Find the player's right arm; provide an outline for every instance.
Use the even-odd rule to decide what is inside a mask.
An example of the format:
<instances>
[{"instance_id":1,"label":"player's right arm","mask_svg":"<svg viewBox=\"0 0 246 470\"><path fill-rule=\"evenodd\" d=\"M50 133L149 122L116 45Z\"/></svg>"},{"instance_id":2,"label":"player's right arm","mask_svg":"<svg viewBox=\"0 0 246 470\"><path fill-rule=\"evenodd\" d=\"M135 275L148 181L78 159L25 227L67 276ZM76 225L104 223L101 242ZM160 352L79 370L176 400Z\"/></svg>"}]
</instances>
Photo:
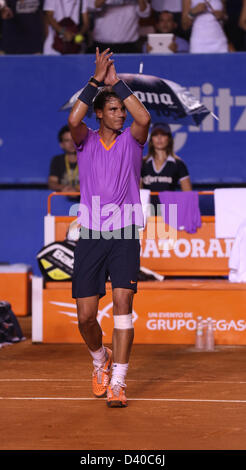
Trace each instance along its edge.
<instances>
[{"instance_id":1,"label":"player's right arm","mask_svg":"<svg viewBox=\"0 0 246 470\"><path fill-rule=\"evenodd\" d=\"M83 141L86 138L88 130L86 124L82 121L86 115L88 110L88 105L78 99L75 103L71 111L68 119L68 123L72 137L77 146L79 146Z\"/></svg>"},{"instance_id":2,"label":"player's right arm","mask_svg":"<svg viewBox=\"0 0 246 470\"><path fill-rule=\"evenodd\" d=\"M86 124L82 122L87 113L89 107L88 102L86 95L82 96L83 92L82 93L75 103L71 111L68 119L68 123L71 133L73 139L76 145L80 145L86 137L88 130ZM111 59L113 53L109 53L109 48L100 54L98 48L96 48L96 67L94 75L94 79L98 82L103 82L108 68L113 62ZM98 87L95 83L90 82L89 87ZM84 91L86 88L84 86Z\"/></svg>"}]
</instances>

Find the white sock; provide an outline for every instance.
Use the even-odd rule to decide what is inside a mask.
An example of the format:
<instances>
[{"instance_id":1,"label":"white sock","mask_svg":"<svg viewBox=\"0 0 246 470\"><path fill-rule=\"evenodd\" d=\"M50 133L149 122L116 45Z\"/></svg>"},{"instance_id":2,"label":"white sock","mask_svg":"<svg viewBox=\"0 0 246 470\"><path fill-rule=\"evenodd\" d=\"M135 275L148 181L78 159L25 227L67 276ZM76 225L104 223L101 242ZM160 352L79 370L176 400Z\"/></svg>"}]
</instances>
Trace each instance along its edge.
<instances>
[{"instance_id":1,"label":"white sock","mask_svg":"<svg viewBox=\"0 0 246 470\"><path fill-rule=\"evenodd\" d=\"M112 366L112 376L110 384L112 386L117 385L115 384L125 385L125 379L127 374L128 368L128 363L124 364L117 363L113 363Z\"/></svg>"},{"instance_id":2,"label":"white sock","mask_svg":"<svg viewBox=\"0 0 246 470\"><path fill-rule=\"evenodd\" d=\"M107 354L106 349L102 344L102 347L96 351L91 351L89 348L89 351L93 359L93 364L95 367L99 367L103 365L107 359Z\"/></svg>"}]
</instances>

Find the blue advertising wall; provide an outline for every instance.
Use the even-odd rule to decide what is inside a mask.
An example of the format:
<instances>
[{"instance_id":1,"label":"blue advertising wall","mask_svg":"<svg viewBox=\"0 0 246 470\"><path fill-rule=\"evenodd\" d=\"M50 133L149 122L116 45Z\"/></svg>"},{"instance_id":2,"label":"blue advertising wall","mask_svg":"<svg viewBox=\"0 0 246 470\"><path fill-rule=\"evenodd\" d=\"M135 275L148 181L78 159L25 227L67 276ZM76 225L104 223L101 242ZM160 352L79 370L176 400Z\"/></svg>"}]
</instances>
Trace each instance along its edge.
<instances>
[{"instance_id":1,"label":"blue advertising wall","mask_svg":"<svg viewBox=\"0 0 246 470\"><path fill-rule=\"evenodd\" d=\"M141 60L144 74L155 75L175 81L187 87L219 117L219 122L210 116L205 119L200 127L172 125L175 138L175 149L188 165L192 181L197 183L220 182L246 182L245 152L246 130L246 56L243 52L231 54L199 55L147 55L115 56L115 64L118 72L138 73ZM83 86L94 71L94 56L83 55L79 56L55 57L40 56L28 57L0 57L0 90L1 95L0 118L0 181L33 182L47 181L50 160L53 155L59 152L57 133L59 129L67 121L68 111L58 111L71 95ZM88 125L95 126L95 119L88 119Z\"/></svg>"},{"instance_id":2,"label":"blue advertising wall","mask_svg":"<svg viewBox=\"0 0 246 470\"><path fill-rule=\"evenodd\" d=\"M205 119L200 127L179 125L172 125L176 153L186 161L193 183L215 184L231 183L246 184L245 148L246 140L246 56L243 52L234 54L200 55L129 55L114 56L117 71L123 73L138 73L140 64L143 61L143 74L155 75L174 81L188 88L218 116L219 122L210 116ZM58 130L67 122L68 111L60 111L60 107L79 89L85 84L94 71L94 55L61 57L33 56L12 56L0 57L0 183L47 183L51 157L60 152L57 137ZM35 259L37 251L43 246L43 217L46 212L47 190L15 189L1 189L0 194L0 216L1 224L0 247L0 262L24 262L33 265L34 272L39 273ZM92 127L97 126L94 118L87 118L87 124ZM68 205L64 203L64 213L68 213ZM126 124L131 123L129 118Z\"/></svg>"}]
</instances>

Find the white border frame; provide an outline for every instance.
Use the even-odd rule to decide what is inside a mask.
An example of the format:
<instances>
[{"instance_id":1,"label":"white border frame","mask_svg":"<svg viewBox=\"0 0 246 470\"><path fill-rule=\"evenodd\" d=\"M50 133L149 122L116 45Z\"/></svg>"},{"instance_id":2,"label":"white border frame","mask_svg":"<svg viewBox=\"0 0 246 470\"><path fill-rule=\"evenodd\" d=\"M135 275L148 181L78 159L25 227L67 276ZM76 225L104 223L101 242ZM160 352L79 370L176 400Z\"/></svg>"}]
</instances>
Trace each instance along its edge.
<instances>
[{"instance_id":1,"label":"white border frame","mask_svg":"<svg viewBox=\"0 0 246 470\"><path fill-rule=\"evenodd\" d=\"M32 279L32 342L43 342L43 277L33 276Z\"/></svg>"}]
</instances>

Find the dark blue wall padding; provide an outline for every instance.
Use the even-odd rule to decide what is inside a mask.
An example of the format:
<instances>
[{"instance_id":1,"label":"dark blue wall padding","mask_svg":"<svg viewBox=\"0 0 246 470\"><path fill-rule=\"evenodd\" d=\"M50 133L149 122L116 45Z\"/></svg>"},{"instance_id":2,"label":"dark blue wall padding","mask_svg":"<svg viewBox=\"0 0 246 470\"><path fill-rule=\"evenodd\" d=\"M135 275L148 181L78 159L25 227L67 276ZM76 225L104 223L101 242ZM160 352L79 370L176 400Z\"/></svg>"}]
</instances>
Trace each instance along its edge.
<instances>
[{"instance_id":1,"label":"dark blue wall padding","mask_svg":"<svg viewBox=\"0 0 246 470\"><path fill-rule=\"evenodd\" d=\"M143 61L143 74L155 75L177 82L187 87L219 117L219 122L211 117L206 118L200 127L177 125L173 127L177 152L187 163L193 183L240 183L246 181L245 149L246 127L246 53L229 53L217 54L130 55L115 56L116 71L123 73L138 73L140 64ZM48 56L0 56L0 88L1 92L0 121L0 182L43 182L47 181L51 157L60 152L57 140L57 133L60 127L67 122L68 111L58 111L74 92L83 87L94 71L94 56L90 55L52 57ZM91 127L96 126L95 118L86 120Z\"/></svg>"}]
</instances>

